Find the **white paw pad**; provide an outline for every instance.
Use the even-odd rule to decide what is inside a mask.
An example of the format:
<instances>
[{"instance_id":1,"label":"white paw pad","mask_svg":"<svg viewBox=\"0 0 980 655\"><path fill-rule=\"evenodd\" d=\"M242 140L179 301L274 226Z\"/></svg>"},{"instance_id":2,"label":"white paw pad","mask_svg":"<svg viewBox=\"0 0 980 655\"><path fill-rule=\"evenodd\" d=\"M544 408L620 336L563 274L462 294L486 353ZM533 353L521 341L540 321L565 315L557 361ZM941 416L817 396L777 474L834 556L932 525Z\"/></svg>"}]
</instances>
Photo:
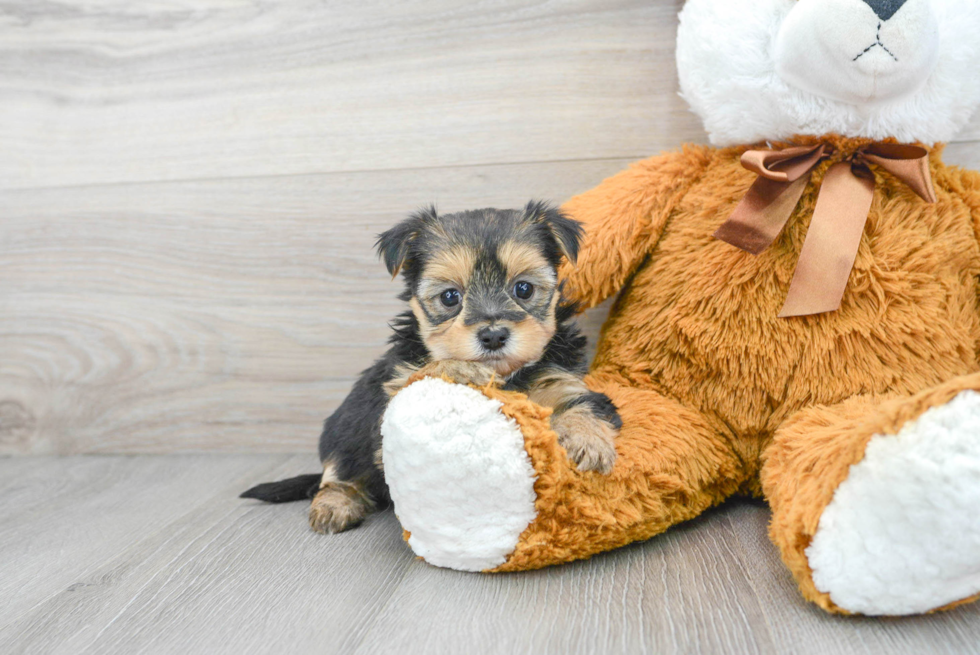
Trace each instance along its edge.
<instances>
[{"instance_id":1,"label":"white paw pad","mask_svg":"<svg viewBox=\"0 0 980 655\"><path fill-rule=\"evenodd\" d=\"M847 479L840 485L821 517L817 531L806 553L817 589L828 594L835 604L848 611L872 615L903 615L929 611L980 592L980 393L965 390L944 406L932 408L901 428L897 435L875 435L868 444L863 461L851 466Z\"/></svg>"},{"instance_id":2,"label":"white paw pad","mask_svg":"<svg viewBox=\"0 0 980 655\"><path fill-rule=\"evenodd\" d=\"M467 386L448 383L441 379L425 378L402 390L390 401L382 423L384 473L399 521L411 535L408 543L414 552L431 564L466 571L480 571L503 564L514 549L521 534L535 517L535 473L524 447L524 438L518 425L499 411L502 404Z\"/></svg>"}]
</instances>

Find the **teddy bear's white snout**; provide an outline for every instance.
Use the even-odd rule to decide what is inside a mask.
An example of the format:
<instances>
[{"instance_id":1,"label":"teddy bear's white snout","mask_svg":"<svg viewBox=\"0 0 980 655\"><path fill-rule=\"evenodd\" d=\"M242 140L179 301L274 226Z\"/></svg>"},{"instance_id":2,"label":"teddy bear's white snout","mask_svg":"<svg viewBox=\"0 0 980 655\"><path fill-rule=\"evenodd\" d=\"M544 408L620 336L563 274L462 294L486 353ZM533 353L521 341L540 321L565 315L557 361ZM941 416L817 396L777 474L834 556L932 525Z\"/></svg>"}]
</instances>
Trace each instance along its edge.
<instances>
[{"instance_id":1,"label":"teddy bear's white snout","mask_svg":"<svg viewBox=\"0 0 980 655\"><path fill-rule=\"evenodd\" d=\"M778 75L788 84L822 97L853 104L888 102L916 92L925 82L936 63L939 51L939 29L931 0L799 0L783 21L776 37L774 53Z\"/></svg>"}]
</instances>

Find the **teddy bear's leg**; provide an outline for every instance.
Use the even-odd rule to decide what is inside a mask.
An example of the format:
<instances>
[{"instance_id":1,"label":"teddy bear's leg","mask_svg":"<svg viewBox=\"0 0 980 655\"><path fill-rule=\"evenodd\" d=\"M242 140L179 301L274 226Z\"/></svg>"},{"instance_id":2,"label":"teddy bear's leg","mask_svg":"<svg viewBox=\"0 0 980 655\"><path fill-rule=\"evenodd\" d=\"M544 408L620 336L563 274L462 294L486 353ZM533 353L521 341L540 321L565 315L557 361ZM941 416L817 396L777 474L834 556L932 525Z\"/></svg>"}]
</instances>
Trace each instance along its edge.
<instances>
[{"instance_id":1,"label":"teddy bear's leg","mask_svg":"<svg viewBox=\"0 0 980 655\"><path fill-rule=\"evenodd\" d=\"M740 458L733 452L725 426L660 394L595 379L587 380L591 389L608 394L618 408L624 425L616 441L617 459L610 474L579 471L560 446L548 422L550 411L528 401L523 395L492 388L477 389L430 378L413 383L392 399L383 425L385 470L396 512L415 552L431 563L456 569L506 571L536 568L582 558L658 534L674 524L693 517L735 492L746 477Z\"/></svg>"},{"instance_id":2,"label":"teddy bear's leg","mask_svg":"<svg viewBox=\"0 0 980 655\"><path fill-rule=\"evenodd\" d=\"M980 585L980 373L957 378L911 397L854 397L838 405L809 407L793 415L778 431L764 455L761 485L774 513L769 532L806 597L828 611L877 615L905 615L947 608L976 598Z\"/></svg>"}]
</instances>

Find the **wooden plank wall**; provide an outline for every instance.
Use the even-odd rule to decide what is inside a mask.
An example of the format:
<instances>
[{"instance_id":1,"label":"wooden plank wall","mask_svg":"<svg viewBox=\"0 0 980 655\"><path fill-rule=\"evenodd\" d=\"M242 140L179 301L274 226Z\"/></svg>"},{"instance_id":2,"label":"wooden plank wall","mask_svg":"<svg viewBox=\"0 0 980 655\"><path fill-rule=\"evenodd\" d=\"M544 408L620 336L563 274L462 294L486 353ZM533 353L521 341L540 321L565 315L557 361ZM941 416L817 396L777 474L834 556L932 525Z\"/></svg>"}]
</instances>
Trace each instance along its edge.
<instances>
[{"instance_id":1,"label":"wooden plank wall","mask_svg":"<svg viewBox=\"0 0 980 655\"><path fill-rule=\"evenodd\" d=\"M686 141L705 141L700 124L678 97L672 50L680 0L457 1L259 2L252 0L51 0L40 4L25 0L0 7L0 454L52 453L311 452L322 420L342 399L357 372L383 350L387 320L398 311L397 290L371 252L374 235L420 205L434 202L444 211L490 205L516 206L533 197L561 201L638 159ZM980 118L947 149L947 160L980 168ZM601 309L585 320L594 335L601 319Z\"/></svg>"}]
</instances>

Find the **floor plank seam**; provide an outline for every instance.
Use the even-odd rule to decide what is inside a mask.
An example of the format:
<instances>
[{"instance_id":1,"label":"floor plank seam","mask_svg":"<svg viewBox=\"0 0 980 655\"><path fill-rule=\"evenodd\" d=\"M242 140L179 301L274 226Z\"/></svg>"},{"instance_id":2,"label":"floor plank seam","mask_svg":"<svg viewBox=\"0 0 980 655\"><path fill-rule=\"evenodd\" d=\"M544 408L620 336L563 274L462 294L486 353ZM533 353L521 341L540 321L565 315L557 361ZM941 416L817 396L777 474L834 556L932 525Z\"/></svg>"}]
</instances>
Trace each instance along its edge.
<instances>
[{"instance_id":1,"label":"floor plank seam","mask_svg":"<svg viewBox=\"0 0 980 655\"><path fill-rule=\"evenodd\" d=\"M41 191L65 191L87 189L138 186L232 182L245 182L255 180L270 180L296 178L310 178L351 175L419 172L452 169L460 170L481 168L611 162L622 160L626 162L643 160L662 152L676 149L687 144L708 144L706 139L702 141L692 141L664 146L649 152L595 157L579 157L556 159L540 159L509 161L435 164L431 165L344 169L340 170L316 170L290 173L251 175L209 176L182 178L154 178L56 185L0 187L0 192L15 194L20 192L31 193ZM964 146L980 144L980 139L969 138L962 140L955 139L946 142L945 146Z\"/></svg>"},{"instance_id":2,"label":"floor plank seam","mask_svg":"<svg viewBox=\"0 0 980 655\"><path fill-rule=\"evenodd\" d=\"M246 182L254 180L271 180L295 178L318 178L331 176L408 173L452 169L457 170L521 166L554 165L582 163L611 162L621 160L633 161L647 158L657 153L653 152L645 154L627 154L619 156L586 157L578 158L525 160L505 162L483 162L394 167L390 168L373 168L334 170L319 170L291 173L252 175L208 176L185 178L177 178L125 180L57 185L48 185L13 187L0 187L0 192L12 194L23 192L30 193L41 191L65 191L86 189L160 185L200 184L227 182Z\"/></svg>"},{"instance_id":3,"label":"floor plank seam","mask_svg":"<svg viewBox=\"0 0 980 655\"><path fill-rule=\"evenodd\" d=\"M357 640L347 652L351 655L356 655L370 634L372 627L376 625L382 617L385 611L390 605L395 594L404 582L412 565L417 563L414 557L406 561L408 562L402 569L397 581L392 586L383 604L373 612L372 620L363 627L363 632Z\"/></svg>"},{"instance_id":4,"label":"floor plank seam","mask_svg":"<svg viewBox=\"0 0 980 655\"><path fill-rule=\"evenodd\" d=\"M761 614L766 625L768 640L773 652L778 652L778 642L769 613L765 604L765 600L759 592L759 588L755 581L747 564L745 549L738 536L734 520L729 513L726 513L725 519L728 524L734 538L738 542L739 546L738 550L728 547L727 549L741 566L741 570L744 572L746 580L754 595Z\"/></svg>"}]
</instances>

